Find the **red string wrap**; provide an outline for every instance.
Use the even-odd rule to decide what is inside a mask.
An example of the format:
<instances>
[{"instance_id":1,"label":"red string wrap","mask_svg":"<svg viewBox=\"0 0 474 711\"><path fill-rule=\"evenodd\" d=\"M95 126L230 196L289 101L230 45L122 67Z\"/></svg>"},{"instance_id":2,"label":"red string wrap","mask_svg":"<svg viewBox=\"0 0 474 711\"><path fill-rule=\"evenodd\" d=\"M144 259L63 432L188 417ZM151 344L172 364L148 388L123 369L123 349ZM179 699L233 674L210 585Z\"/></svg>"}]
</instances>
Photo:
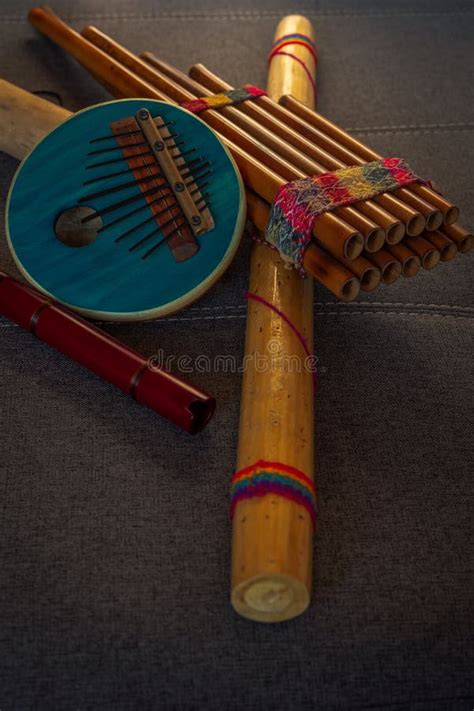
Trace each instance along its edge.
<instances>
[{"instance_id":1,"label":"red string wrap","mask_svg":"<svg viewBox=\"0 0 474 711\"><path fill-rule=\"evenodd\" d=\"M268 65L275 56L287 56L298 62L303 69L316 95L316 82L311 71L304 60L293 53L282 49L291 45L298 45L306 48L313 58L316 65L318 61L318 56L316 48L311 38L305 35L296 33L283 36L275 41L269 54L268 59Z\"/></svg>"}]
</instances>

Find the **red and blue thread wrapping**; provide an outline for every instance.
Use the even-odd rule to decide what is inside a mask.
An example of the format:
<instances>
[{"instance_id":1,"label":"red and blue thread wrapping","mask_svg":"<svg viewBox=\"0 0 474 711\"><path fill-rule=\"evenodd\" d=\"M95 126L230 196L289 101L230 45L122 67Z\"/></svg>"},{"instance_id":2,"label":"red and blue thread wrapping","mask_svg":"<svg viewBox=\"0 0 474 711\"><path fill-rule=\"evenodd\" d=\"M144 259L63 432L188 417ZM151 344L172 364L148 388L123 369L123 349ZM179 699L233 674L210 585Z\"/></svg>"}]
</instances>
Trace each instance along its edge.
<instances>
[{"instance_id":1,"label":"red and blue thread wrapping","mask_svg":"<svg viewBox=\"0 0 474 711\"><path fill-rule=\"evenodd\" d=\"M291 33L283 36L277 39L273 44L268 57L268 63L270 64L273 58L280 55L290 57L301 65L316 95L316 82L313 76L305 61L291 52L284 48L294 45L304 46L313 58L316 65L318 61L317 49L312 39L306 35L297 33Z\"/></svg>"},{"instance_id":2,"label":"red and blue thread wrapping","mask_svg":"<svg viewBox=\"0 0 474 711\"><path fill-rule=\"evenodd\" d=\"M255 497L262 497L268 494L274 494L291 500L304 507L308 511L314 527L316 522L316 494L314 482L305 474L294 467L278 462L259 460L254 464L234 473L231 483L231 494L230 515L232 519L238 503Z\"/></svg>"}]
</instances>

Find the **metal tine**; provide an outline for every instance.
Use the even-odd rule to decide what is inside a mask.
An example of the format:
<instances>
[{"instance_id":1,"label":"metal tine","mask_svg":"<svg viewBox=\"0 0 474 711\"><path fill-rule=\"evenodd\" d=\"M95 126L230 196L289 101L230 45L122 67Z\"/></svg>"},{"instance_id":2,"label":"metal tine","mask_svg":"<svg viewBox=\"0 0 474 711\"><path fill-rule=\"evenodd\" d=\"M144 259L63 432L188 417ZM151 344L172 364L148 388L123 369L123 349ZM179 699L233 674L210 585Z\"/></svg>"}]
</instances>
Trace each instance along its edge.
<instances>
[{"instance_id":1,"label":"metal tine","mask_svg":"<svg viewBox=\"0 0 474 711\"><path fill-rule=\"evenodd\" d=\"M183 158L188 155L189 155L197 150L196 148L192 148L188 150L183 152L179 151L176 155L172 154L172 156L175 160L178 158ZM170 150L172 150L177 146L175 146Z\"/></svg>"},{"instance_id":2,"label":"metal tine","mask_svg":"<svg viewBox=\"0 0 474 711\"><path fill-rule=\"evenodd\" d=\"M208 183L206 180L206 182L192 190L190 193L191 196L198 192L202 192L200 191L209 184Z\"/></svg>"},{"instance_id":3,"label":"metal tine","mask_svg":"<svg viewBox=\"0 0 474 711\"><path fill-rule=\"evenodd\" d=\"M176 202L170 205L167 205L158 212L153 214L145 220L135 225L131 228L117 237L114 241L117 243L127 237L131 234L136 230L140 228L149 223L162 214L167 211L177 207L178 203ZM147 206L151 206L152 203L148 203ZM178 217L179 215L175 216Z\"/></svg>"},{"instance_id":4,"label":"metal tine","mask_svg":"<svg viewBox=\"0 0 474 711\"><path fill-rule=\"evenodd\" d=\"M142 133L141 129L137 129L137 130L120 133L111 134L106 136L101 136L93 139L89 141L90 144L94 144L106 140L114 139L118 137L122 137ZM159 128L169 126L175 123L173 120L169 121L160 123Z\"/></svg>"},{"instance_id":5,"label":"metal tine","mask_svg":"<svg viewBox=\"0 0 474 711\"><path fill-rule=\"evenodd\" d=\"M147 141L143 141L138 143L130 143L118 145L112 147L95 150L88 153L85 155L90 156L97 155L114 151L121 150L124 148L133 147L138 147L144 145L148 145Z\"/></svg>"},{"instance_id":6,"label":"metal tine","mask_svg":"<svg viewBox=\"0 0 474 711\"><path fill-rule=\"evenodd\" d=\"M82 197L77 201L81 204L85 203L91 200L95 199L135 186L148 183L159 178L163 178L165 182L155 187L159 188L162 185L167 185L165 177L161 171L151 176L145 176L142 178L131 181L99 191L95 193L91 193ZM209 171L199 176L186 177L183 181L187 184L191 184L200 180L210 174L213 171Z\"/></svg>"},{"instance_id":7,"label":"metal tine","mask_svg":"<svg viewBox=\"0 0 474 711\"><path fill-rule=\"evenodd\" d=\"M195 172L199 171L210 166L211 165L210 161L205 161L205 162L201 164L202 165L197 164L197 169ZM184 176L184 172L188 172L191 173L191 169L194 164L196 164L196 161L193 161L188 164L182 167L186 169L185 171L180 171ZM181 168L180 166L179 169Z\"/></svg>"},{"instance_id":8,"label":"metal tine","mask_svg":"<svg viewBox=\"0 0 474 711\"><path fill-rule=\"evenodd\" d=\"M90 169L107 165L121 162L128 161L135 158L148 155L153 155L151 151L150 150L134 154L130 156L123 156L119 158L92 164L86 167L86 169Z\"/></svg>"},{"instance_id":9,"label":"metal tine","mask_svg":"<svg viewBox=\"0 0 474 711\"><path fill-rule=\"evenodd\" d=\"M155 187L131 197L118 202L106 207L101 210L98 210L91 214L81 220L82 224L86 223L98 216L102 216L122 207L138 200L145 196L154 194L165 189L172 193L171 188L166 184L161 187Z\"/></svg>"},{"instance_id":10,"label":"metal tine","mask_svg":"<svg viewBox=\"0 0 474 711\"><path fill-rule=\"evenodd\" d=\"M88 180L83 183L83 186L89 185L97 182L119 176L131 173L136 169L128 167L127 169L101 176ZM154 159L152 162L143 164L143 166L139 166L139 168L150 166L157 166L156 162Z\"/></svg>"},{"instance_id":11,"label":"metal tine","mask_svg":"<svg viewBox=\"0 0 474 711\"><path fill-rule=\"evenodd\" d=\"M171 217L165 222L161 225L159 225L152 231L146 235L133 245L129 249L130 252L134 251L145 243L158 232L160 231L169 224L179 219L184 219L184 217L181 213ZM184 226L184 222L181 226Z\"/></svg>"},{"instance_id":12,"label":"metal tine","mask_svg":"<svg viewBox=\"0 0 474 711\"><path fill-rule=\"evenodd\" d=\"M107 180L110 178L115 178L121 175L125 175L132 172L135 168L127 168L124 170L118 170L114 173L110 173L107 175L101 175L97 178L91 178L91 180L87 180L82 183L84 185L92 185L93 183L97 183L103 180ZM195 165L199 165L199 163L204 159L200 155L199 158L195 158L184 165L182 167L187 169L189 173L189 168ZM156 161L152 160L150 163L146 163L142 166L139 168L156 165ZM205 166L210 165L210 161L206 161L202 166L198 166L201 168Z\"/></svg>"},{"instance_id":13,"label":"metal tine","mask_svg":"<svg viewBox=\"0 0 474 711\"><path fill-rule=\"evenodd\" d=\"M195 159L191 161L187 162L180 166L178 166L178 168L181 172L181 168L186 169L188 169L193 166L198 166L201 161L203 160L203 156L200 156Z\"/></svg>"},{"instance_id":14,"label":"metal tine","mask_svg":"<svg viewBox=\"0 0 474 711\"><path fill-rule=\"evenodd\" d=\"M181 233L181 229L186 225L184 224L176 227L176 229L171 232L167 235L159 242L147 251L142 257L143 261L145 259L157 250L161 246L170 239L173 235L177 233Z\"/></svg>"},{"instance_id":15,"label":"metal tine","mask_svg":"<svg viewBox=\"0 0 474 711\"><path fill-rule=\"evenodd\" d=\"M102 232L110 228L132 216L162 201L171 197L168 193L167 195L161 195L157 198L149 202L144 201L144 204L117 218L111 222L101 227L97 232Z\"/></svg>"},{"instance_id":16,"label":"metal tine","mask_svg":"<svg viewBox=\"0 0 474 711\"><path fill-rule=\"evenodd\" d=\"M160 178L165 179L165 177L161 171L150 176L145 176L142 178L136 178L135 180L120 184L94 193L90 193L82 197L77 201L80 203L85 203L91 200L105 196L112 193L127 189L127 188L148 183Z\"/></svg>"},{"instance_id":17,"label":"metal tine","mask_svg":"<svg viewBox=\"0 0 474 711\"><path fill-rule=\"evenodd\" d=\"M208 208L208 198L209 198L208 194L204 194L196 204L196 208L201 212Z\"/></svg>"},{"instance_id":18,"label":"metal tine","mask_svg":"<svg viewBox=\"0 0 474 711\"><path fill-rule=\"evenodd\" d=\"M145 220L139 223L117 237L114 241L118 242L130 235L136 230L142 227L152 221L158 216L171 209L178 206L178 202L171 205L166 205L163 209L156 213L155 213ZM152 206L163 199L167 199L167 195L165 198L160 198L139 208L127 214L126 216L119 218L115 222L105 226L99 230L99 232L113 225L129 216L133 215L137 212ZM207 208L207 203L210 195L201 193L201 197L196 206L200 211L202 211ZM197 188L189 194L192 194L196 192L201 191ZM202 207L200 203L204 203Z\"/></svg>"},{"instance_id":19,"label":"metal tine","mask_svg":"<svg viewBox=\"0 0 474 711\"><path fill-rule=\"evenodd\" d=\"M207 177L212 174L212 170L210 170L200 175L196 175L195 173L190 177L186 177L184 181L188 184L192 184L194 183L198 184L202 179Z\"/></svg>"}]
</instances>

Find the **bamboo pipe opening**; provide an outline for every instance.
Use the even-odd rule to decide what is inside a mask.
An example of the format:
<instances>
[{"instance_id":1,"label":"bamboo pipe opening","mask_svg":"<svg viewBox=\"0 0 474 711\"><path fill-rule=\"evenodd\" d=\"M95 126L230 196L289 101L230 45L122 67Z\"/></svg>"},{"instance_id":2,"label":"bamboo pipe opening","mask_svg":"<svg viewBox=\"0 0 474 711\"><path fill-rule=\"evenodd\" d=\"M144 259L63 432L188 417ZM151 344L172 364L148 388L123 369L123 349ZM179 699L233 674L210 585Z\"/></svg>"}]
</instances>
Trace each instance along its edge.
<instances>
[{"instance_id":1,"label":"bamboo pipe opening","mask_svg":"<svg viewBox=\"0 0 474 711\"><path fill-rule=\"evenodd\" d=\"M383 229L379 228L375 228L367 233L365 240L365 249L369 252L376 252L380 250L383 246L385 242L386 236ZM404 233L404 231L402 225L402 229Z\"/></svg>"},{"instance_id":2,"label":"bamboo pipe opening","mask_svg":"<svg viewBox=\"0 0 474 711\"><path fill-rule=\"evenodd\" d=\"M363 236L359 233L354 233L345 240L344 247L344 256L349 260L353 260L357 258L361 253L364 247L365 242Z\"/></svg>"},{"instance_id":3,"label":"bamboo pipe opening","mask_svg":"<svg viewBox=\"0 0 474 711\"><path fill-rule=\"evenodd\" d=\"M360 282L360 286L363 291L369 292L375 290L379 284L381 280L381 273L379 269L375 267L369 267L359 276Z\"/></svg>"},{"instance_id":4,"label":"bamboo pipe opening","mask_svg":"<svg viewBox=\"0 0 474 711\"><path fill-rule=\"evenodd\" d=\"M381 278L383 283L387 285L394 283L400 276L402 272L402 267L401 263L394 259L393 261L387 263L381 270Z\"/></svg>"},{"instance_id":5,"label":"bamboo pipe opening","mask_svg":"<svg viewBox=\"0 0 474 711\"><path fill-rule=\"evenodd\" d=\"M441 255L438 249L433 248L426 251L424 255L421 257L421 261L422 267L426 270L432 269L438 265L441 259Z\"/></svg>"},{"instance_id":6,"label":"bamboo pipe opening","mask_svg":"<svg viewBox=\"0 0 474 711\"><path fill-rule=\"evenodd\" d=\"M386 233L386 239L387 243L393 245L398 243L402 240L405 235L405 226L400 222L389 227Z\"/></svg>"},{"instance_id":7,"label":"bamboo pipe opening","mask_svg":"<svg viewBox=\"0 0 474 711\"><path fill-rule=\"evenodd\" d=\"M346 282L342 285L340 293L340 297L342 301L347 302L351 302L358 296L360 288L360 283L358 279L354 276L355 277L348 278Z\"/></svg>"},{"instance_id":8,"label":"bamboo pipe opening","mask_svg":"<svg viewBox=\"0 0 474 711\"><path fill-rule=\"evenodd\" d=\"M426 229L430 231L437 230L443 223L443 214L438 210L434 210L427 215L425 215L426 225Z\"/></svg>"},{"instance_id":9,"label":"bamboo pipe opening","mask_svg":"<svg viewBox=\"0 0 474 711\"><path fill-rule=\"evenodd\" d=\"M449 244L446 244L440 247L441 261L445 262L450 261L457 255L458 251L457 246L453 243Z\"/></svg>"},{"instance_id":10,"label":"bamboo pipe opening","mask_svg":"<svg viewBox=\"0 0 474 711\"><path fill-rule=\"evenodd\" d=\"M455 223L459 219L460 213L459 208L453 205L448 208L444 216L444 224L449 225Z\"/></svg>"},{"instance_id":11,"label":"bamboo pipe opening","mask_svg":"<svg viewBox=\"0 0 474 711\"><path fill-rule=\"evenodd\" d=\"M468 253L470 251L474 248L474 236L470 234L464 236L458 244L458 251L464 254Z\"/></svg>"},{"instance_id":12,"label":"bamboo pipe opening","mask_svg":"<svg viewBox=\"0 0 474 711\"><path fill-rule=\"evenodd\" d=\"M406 232L409 236L413 237L418 236L425 230L426 226L426 220L421 214L417 214L407 220L406 227Z\"/></svg>"},{"instance_id":13,"label":"bamboo pipe opening","mask_svg":"<svg viewBox=\"0 0 474 711\"><path fill-rule=\"evenodd\" d=\"M415 276L419 272L421 268L421 262L420 258L415 255L404 258L402 262L402 272L403 276L407 278Z\"/></svg>"}]
</instances>

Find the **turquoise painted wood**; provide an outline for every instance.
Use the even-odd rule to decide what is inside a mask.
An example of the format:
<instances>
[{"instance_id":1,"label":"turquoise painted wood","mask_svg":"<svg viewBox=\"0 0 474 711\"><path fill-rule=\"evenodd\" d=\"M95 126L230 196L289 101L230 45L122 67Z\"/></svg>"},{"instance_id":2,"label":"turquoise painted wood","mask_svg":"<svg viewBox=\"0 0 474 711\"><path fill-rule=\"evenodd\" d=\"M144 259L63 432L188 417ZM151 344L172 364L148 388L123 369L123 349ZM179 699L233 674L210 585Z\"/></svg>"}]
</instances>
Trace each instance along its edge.
<instances>
[{"instance_id":1,"label":"turquoise painted wood","mask_svg":"<svg viewBox=\"0 0 474 711\"><path fill-rule=\"evenodd\" d=\"M20 165L12 184L7 206L7 234L12 252L23 274L36 286L59 301L89 316L106 319L129 320L153 318L171 313L199 298L219 277L231 261L238 246L245 218L244 192L240 175L230 155L212 130L193 114L167 103L145 99L132 99L101 104L77 113L46 136ZM195 148L195 155L210 161L212 172L206 179L207 201L215 223L214 229L197 238L200 248L195 256L182 263L176 262L166 243L146 259L142 259L140 252L130 251L130 246L151 231L153 222L135 231L132 238L115 243L116 237L151 215L149 207L101 233L93 243L80 247L67 246L56 237L54 227L57 216L95 188L102 190L133 179L133 174L111 177L94 184L83 186L91 178L128 168L126 162L91 169L86 167L92 163L121 157L120 149L98 156L87 156L98 144L90 144L91 139L110 134L110 123L134 115L143 106L154 116L160 115L165 121L173 121L172 132L180 135L176 140L186 142L180 149ZM86 206L99 210L118 200L141 194L137 185L122 191L88 201ZM104 225L143 203L136 201L103 217ZM159 232L155 238L158 242L164 236ZM113 147L114 141L103 143Z\"/></svg>"}]
</instances>

